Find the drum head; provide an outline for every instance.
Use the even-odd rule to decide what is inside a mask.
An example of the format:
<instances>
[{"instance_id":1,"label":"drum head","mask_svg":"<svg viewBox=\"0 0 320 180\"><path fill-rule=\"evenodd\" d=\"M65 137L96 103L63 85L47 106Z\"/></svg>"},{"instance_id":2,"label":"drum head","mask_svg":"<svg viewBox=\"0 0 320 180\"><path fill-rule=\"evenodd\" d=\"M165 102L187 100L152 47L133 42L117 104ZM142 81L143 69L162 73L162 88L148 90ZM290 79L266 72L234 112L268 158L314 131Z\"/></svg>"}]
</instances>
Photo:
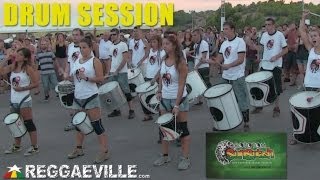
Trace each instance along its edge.
<instances>
[{"instance_id":1,"label":"drum head","mask_svg":"<svg viewBox=\"0 0 320 180\"><path fill-rule=\"evenodd\" d=\"M262 82L267 80L273 77L273 74L271 72L267 71L259 71L261 72L257 72L249 75L245 78L245 81L249 83L258 82Z\"/></svg>"},{"instance_id":2,"label":"drum head","mask_svg":"<svg viewBox=\"0 0 320 180\"><path fill-rule=\"evenodd\" d=\"M138 76L141 72L141 70L137 68L132 68L134 69L128 69L128 78L129 80L134 78Z\"/></svg>"},{"instance_id":3,"label":"drum head","mask_svg":"<svg viewBox=\"0 0 320 180\"><path fill-rule=\"evenodd\" d=\"M289 103L293 106L297 108L308 109L312 108L317 107L320 105L320 96L315 97L317 95L318 93L319 92L311 91L303 91L305 92L301 92L297 93L294 95L289 99ZM311 101L309 102L308 103L307 98L311 98L310 97L314 97Z\"/></svg>"},{"instance_id":4,"label":"drum head","mask_svg":"<svg viewBox=\"0 0 320 180\"><path fill-rule=\"evenodd\" d=\"M15 113L11 113L7 115L4 119L4 123L7 125L14 123L19 117L19 114Z\"/></svg>"},{"instance_id":5,"label":"drum head","mask_svg":"<svg viewBox=\"0 0 320 180\"><path fill-rule=\"evenodd\" d=\"M69 81L62 81L57 84L59 85L72 85L73 83Z\"/></svg>"},{"instance_id":6,"label":"drum head","mask_svg":"<svg viewBox=\"0 0 320 180\"><path fill-rule=\"evenodd\" d=\"M219 97L223 95L224 95L232 90L232 85L228 84L218 84L220 85L216 85L208 89L204 92L204 97L207 98L214 98Z\"/></svg>"},{"instance_id":7,"label":"drum head","mask_svg":"<svg viewBox=\"0 0 320 180\"><path fill-rule=\"evenodd\" d=\"M167 113L162 115L161 115L156 122L158 124L163 125L161 124L166 124L172 120L173 116L173 114L171 113Z\"/></svg>"},{"instance_id":8,"label":"drum head","mask_svg":"<svg viewBox=\"0 0 320 180\"><path fill-rule=\"evenodd\" d=\"M76 113L73 117L73 121L72 119L73 125L78 125L82 123L85 119L87 115L85 112L80 112Z\"/></svg>"},{"instance_id":9,"label":"drum head","mask_svg":"<svg viewBox=\"0 0 320 180\"><path fill-rule=\"evenodd\" d=\"M155 105L159 103L160 103L158 99L157 100L157 95L154 95L150 100L149 104L151 105Z\"/></svg>"},{"instance_id":10,"label":"drum head","mask_svg":"<svg viewBox=\"0 0 320 180\"><path fill-rule=\"evenodd\" d=\"M117 87L118 85L119 87L119 83L116 81L112 81L110 82L105 84L100 87L99 88L99 94L105 94L111 91Z\"/></svg>"},{"instance_id":11,"label":"drum head","mask_svg":"<svg viewBox=\"0 0 320 180\"><path fill-rule=\"evenodd\" d=\"M135 90L137 93L145 93L155 89L158 85L157 83L153 83L155 84L151 86L151 82L149 81L147 82L146 82L138 86Z\"/></svg>"}]
</instances>

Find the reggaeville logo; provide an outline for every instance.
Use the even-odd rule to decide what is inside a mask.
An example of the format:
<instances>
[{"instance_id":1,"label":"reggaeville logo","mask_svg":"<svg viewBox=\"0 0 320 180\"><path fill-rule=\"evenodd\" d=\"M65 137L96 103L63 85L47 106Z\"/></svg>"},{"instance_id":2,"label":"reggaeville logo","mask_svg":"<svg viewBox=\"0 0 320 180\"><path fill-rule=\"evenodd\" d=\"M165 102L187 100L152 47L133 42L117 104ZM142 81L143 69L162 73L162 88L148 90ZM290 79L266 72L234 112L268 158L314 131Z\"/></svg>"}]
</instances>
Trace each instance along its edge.
<instances>
[{"instance_id":1,"label":"reggaeville logo","mask_svg":"<svg viewBox=\"0 0 320 180\"><path fill-rule=\"evenodd\" d=\"M216 148L215 153L217 160L223 165L227 165L231 163L233 161L241 160L245 160L250 161L258 159L274 159L275 155L274 150L269 147L267 147L265 143L255 142L246 142L234 143L227 140L226 140L219 142Z\"/></svg>"}]
</instances>

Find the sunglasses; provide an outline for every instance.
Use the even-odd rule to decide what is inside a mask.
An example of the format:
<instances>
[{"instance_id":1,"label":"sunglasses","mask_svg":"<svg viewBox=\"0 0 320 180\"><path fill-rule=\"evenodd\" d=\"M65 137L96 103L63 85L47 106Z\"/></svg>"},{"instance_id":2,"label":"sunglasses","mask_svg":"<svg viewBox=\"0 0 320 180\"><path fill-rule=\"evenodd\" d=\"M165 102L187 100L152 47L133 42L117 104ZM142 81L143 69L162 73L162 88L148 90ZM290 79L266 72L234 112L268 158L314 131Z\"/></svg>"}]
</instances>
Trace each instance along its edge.
<instances>
[{"instance_id":1,"label":"sunglasses","mask_svg":"<svg viewBox=\"0 0 320 180\"><path fill-rule=\"evenodd\" d=\"M112 33L112 34L109 35L111 36L118 35L116 33Z\"/></svg>"}]
</instances>

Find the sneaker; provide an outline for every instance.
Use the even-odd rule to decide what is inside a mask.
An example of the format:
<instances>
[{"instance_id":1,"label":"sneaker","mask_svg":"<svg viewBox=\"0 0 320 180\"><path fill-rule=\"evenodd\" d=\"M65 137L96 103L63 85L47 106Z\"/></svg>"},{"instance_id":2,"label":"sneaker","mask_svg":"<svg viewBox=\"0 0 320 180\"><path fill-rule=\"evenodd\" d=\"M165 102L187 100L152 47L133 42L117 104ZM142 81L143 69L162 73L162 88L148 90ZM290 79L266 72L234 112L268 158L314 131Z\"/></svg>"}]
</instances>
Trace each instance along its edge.
<instances>
[{"instance_id":1,"label":"sneaker","mask_svg":"<svg viewBox=\"0 0 320 180\"><path fill-rule=\"evenodd\" d=\"M109 113L108 117L116 117L121 115L121 114L120 110L115 110L110 114Z\"/></svg>"},{"instance_id":2,"label":"sneaker","mask_svg":"<svg viewBox=\"0 0 320 180\"><path fill-rule=\"evenodd\" d=\"M96 164L100 164L105 161L109 159L109 152L102 152L104 153L99 153L96 158L94 162L92 163Z\"/></svg>"},{"instance_id":3,"label":"sneaker","mask_svg":"<svg viewBox=\"0 0 320 180\"><path fill-rule=\"evenodd\" d=\"M190 161L190 159L189 158L181 157L180 156L180 160L178 164L178 170L185 170L189 168L191 164Z\"/></svg>"},{"instance_id":4,"label":"sneaker","mask_svg":"<svg viewBox=\"0 0 320 180\"><path fill-rule=\"evenodd\" d=\"M280 114L280 108L279 107L275 107L273 110L273 117L278 117Z\"/></svg>"},{"instance_id":5,"label":"sneaker","mask_svg":"<svg viewBox=\"0 0 320 180\"><path fill-rule=\"evenodd\" d=\"M134 110L129 110L129 114L128 119L133 119L135 116Z\"/></svg>"},{"instance_id":6,"label":"sneaker","mask_svg":"<svg viewBox=\"0 0 320 180\"><path fill-rule=\"evenodd\" d=\"M161 157L156 160L153 164L155 165L153 166L161 166L165 164L165 163L169 163L171 160L170 156L164 156L162 155Z\"/></svg>"},{"instance_id":7,"label":"sneaker","mask_svg":"<svg viewBox=\"0 0 320 180\"><path fill-rule=\"evenodd\" d=\"M74 150L72 153L68 154L68 159L73 159L84 155L83 149L82 149L77 148L75 149Z\"/></svg>"},{"instance_id":8,"label":"sneaker","mask_svg":"<svg viewBox=\"0 0 320 180\"><path fill-rule=\"evenodd\" d=\"M75 126L71 123L67 125L64 129L64 131L70 131L75 129Z\"/></svg>"},{"instance_id":9,"label":"sneaker","mask_svg":"<svg viewBox=\"0 0 320 180\"><path fill-rule=\"evenodd\" d=\"M50 96L48 95L44 97L46 98L43 100L47 102L48 101Z\"/></svg>"},{"instance_id":10,"label":"sneaker","mask_svg":"<svg viewBox=\"0 0 320 180\"><path fill-rule=\"evenodd\" d=\"M37 153L39 153L39 149L38 146L34 147L35 146L32 146L28 149L27 150L24 154L24 156L29 156L33 155Z\"/></svg>"},{"instance_id":11,"label":"sneaker","mask_svg":"<svg viewBox=\"0 0 320 180\"><path fill-rule=\"evenodd\" d=\"M5 154L11 154L16 153L21 151L21 147L19 146L13 145L9 148L11 149L5 150Z\"/></svg>"}]
</instances>

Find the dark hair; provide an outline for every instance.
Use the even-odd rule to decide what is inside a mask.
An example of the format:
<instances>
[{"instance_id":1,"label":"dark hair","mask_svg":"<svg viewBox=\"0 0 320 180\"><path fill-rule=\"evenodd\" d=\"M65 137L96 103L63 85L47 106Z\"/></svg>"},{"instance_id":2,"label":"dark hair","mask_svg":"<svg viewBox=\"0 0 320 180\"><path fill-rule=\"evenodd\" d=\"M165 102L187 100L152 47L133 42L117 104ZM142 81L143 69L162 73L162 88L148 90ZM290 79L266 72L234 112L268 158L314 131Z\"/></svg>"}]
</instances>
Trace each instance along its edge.
<instances>
[{"instance_id":1,"label":"dark hair","mask_svg":"<svg viewBox=\"0 0 320 180\"><path fill-rule=\"evenodd\" d=\"M235 30L235 25L231 22L224 22L223 26L229 26L230 28Z\"/></svg>"},{"instance_id":2,"label":"dark hair","mask_svg":"<svg viewBox=\"0 0 320 180\"><path fill-rule=\"evenodd\" d=\"M266 19L266 21L268 21L272 22L273 26L275 24L275 20L274 19L269 17L269 18Z\"/></svg>"},{"instance_id":3,"label":"dark hair","mask_svg":"<svg viewBox=\"0 0 320 180\"><path fill-rule=\"evenodd\" d=\"M73 33L75 31L79 31L81 36L84 36L84 34L83 30L79 28L75 28L74 30L73 28Z\"/></svg>"},{"instance_id":4,"label":"dark hair","mask_svg":"<svg viewBox=\"0 0 320 180\"><path fill-rule=\"evenodd\" d=\"M86 38L81 39L80 43L86 43L91 49L93 47L93 43L91 38L88 36L84 37Z\"/></svg>"},{"instance_id":5,"label":"dark hair","mask_svg":"<svg viewBox=\"0 0 320 180\"><path fill-rule=\"evenodd\" d=\"M25 59L26 59L28 60L24 60L21 68L24 70L26 70L26 67L29 65L31 65L31 55L32 57L31 52L28 48L24 48L24 47L19 49L18 48L17 53L22 52L23 55ZM18 65L16 61L15 63L15 67L16 69Z\"/></svg>"},{"instance_id":6,"label":"dark hair","mask_svg":"<svg viewBox=\"0 0 320 180\"><path fill-rule=\"evenodd\" d=\"M192 36L191 32L185 32L184 37L184 41L186 41L187 40L186 37L187 39L186 35L189 34L190 36L188 40L189 40L190 41L192 41Z\"/></svg>"},{"instance_id":7,"label":"dark hair","mask_svg":"<svg viewBox=\"0 0 320 180\"><path fill-rule=\"evenodd\" d=\"M56 35L56 40L57 42L60 35L64 38L65 41L66 38L64 34L60 32L59 31Z\"/></svg>"},{"instance_id":8,"label":"dark hair","mask_svg":"<svg viewBox=\"0 0 320 180\"><path fill-rule=\"evenodd\" d=\"M158 41L158 48L160 48L162 43L162 39L161 36L157 35L155 35L150 38L151 41L155 40Z\"/></svg>"},{"instance_id":9,"label":"dark hair","mask_svg":"<svg viewBox=\"0 0 320 180\"><path fill-rule=\"evenodd\" d=\"M113 28L113 30L112 28L110 32L115 32L117 34L121 33L120 32L117 28Z\"/></svg>"},{"instance_id":10,"label":"dark hair","mask_svg":"<svg viewBox=\"0 0 320 180\"><path fill-rule=\"evenodd\" d=\"M175 56L175 66L177 70L182 60L183 59L184 59L183 53L181 49L181 46L178 39L177 34L176 32L170 31L169 32L167 31L164 36L164 38L171 42L173 46L175 46L174 52ZM168 54L166 54L165 59L167 59L169 57Z\"/></svg>"}]
</instances>

